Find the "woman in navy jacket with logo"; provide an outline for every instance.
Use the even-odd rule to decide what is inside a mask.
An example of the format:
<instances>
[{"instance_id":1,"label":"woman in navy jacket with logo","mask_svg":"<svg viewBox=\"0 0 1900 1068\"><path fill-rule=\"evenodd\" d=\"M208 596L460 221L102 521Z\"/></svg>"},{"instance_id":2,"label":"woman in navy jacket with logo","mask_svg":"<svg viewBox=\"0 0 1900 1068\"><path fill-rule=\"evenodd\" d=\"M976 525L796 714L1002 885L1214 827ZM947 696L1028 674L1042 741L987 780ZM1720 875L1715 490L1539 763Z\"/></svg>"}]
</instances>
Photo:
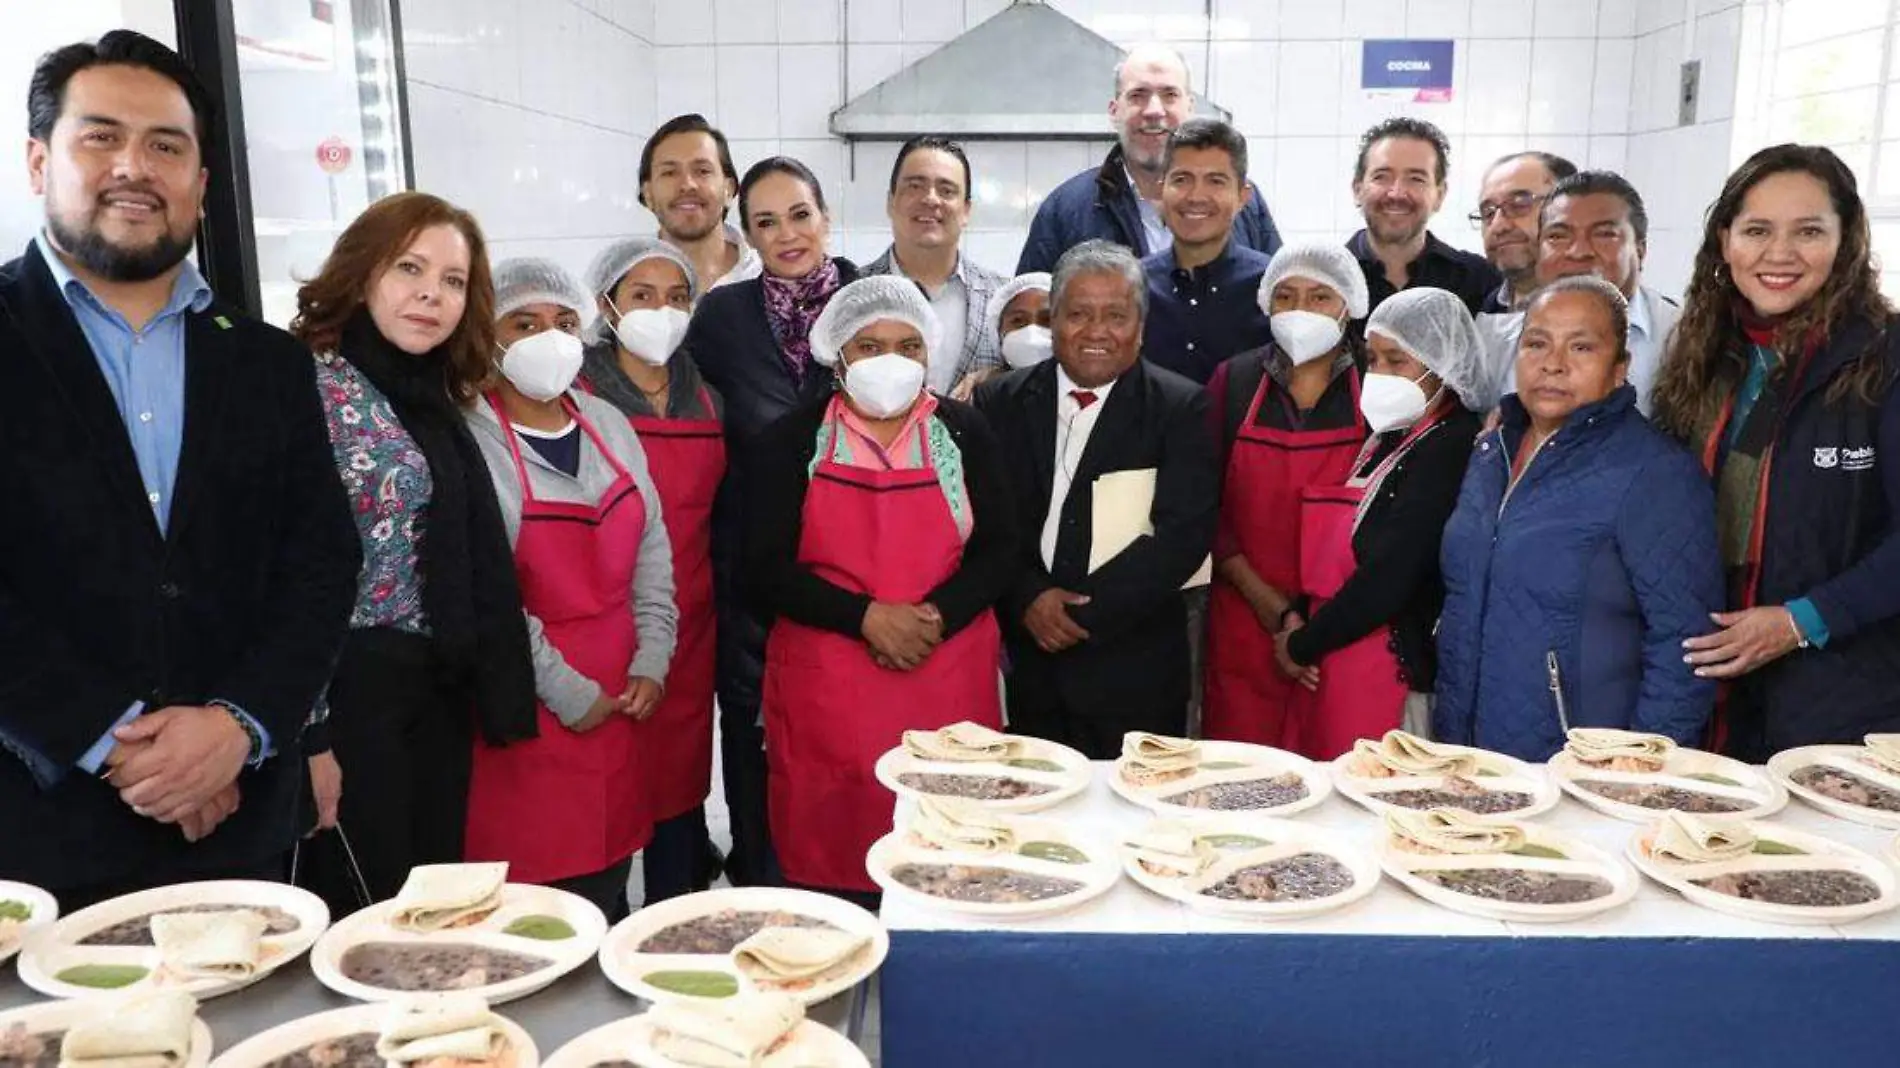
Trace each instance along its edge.
<instances>
[{"instance_id":1,"label":"woman in navy jacket with logo","mask_svg":"<svg viewBox=\"0 0 1900 1068\"><path fill-rule=\"evenodd\" d=\"M1562 279L1540 291L1527 310L1516 363L1517 393L1504 401L1501 427L1480 438L1442 545L1446 599L1438 633L1439 669L1433 733L1442 741L1475 745L1538 762L1560 749L1570 726L1615 727L1660 733L1685 743L1699 742L1713 704L1716 687L1685 664L1682 643L1706 630L1708 615L1722 605L1712 492L1691 454L1644 421L1628 383L1627 305L1615 287L1589 276Z\"/></svg>"},{"instance_id":2,"label":"woman in navy jacket with logo","mask_svg":"<svg viewBox=\"0 0 1900 1068\"><path fill-rule=\"evenodd\" d=\"M1869 223L1851 171L1827 148L1782 144L1757 152L1731 176L1711 211L1674 344L1658 383L1655 412L1660 425L1690 443L1714 478L1729 611L1712 618L1688 650L1700 676L1728 681L1721 707L1718 744L1736 756L1757 761L1785 748L1816 743L1857 742L1867 733L1900 730L1900 396L1900 338L1870 253Z\"/></svg>"}]
</instances>

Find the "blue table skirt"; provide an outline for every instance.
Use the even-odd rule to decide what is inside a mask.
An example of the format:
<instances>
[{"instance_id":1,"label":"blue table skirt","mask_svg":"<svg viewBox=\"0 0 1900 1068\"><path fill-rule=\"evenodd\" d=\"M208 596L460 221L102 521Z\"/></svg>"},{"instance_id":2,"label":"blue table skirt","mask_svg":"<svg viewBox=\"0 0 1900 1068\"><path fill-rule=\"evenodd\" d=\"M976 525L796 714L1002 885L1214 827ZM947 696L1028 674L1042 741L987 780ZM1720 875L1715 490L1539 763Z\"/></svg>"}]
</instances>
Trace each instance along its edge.
<instances>
[{"instance_id":1,"label":"blue table skirt","mask_svg":"<svg viewBox=\"0 0 1900 1068\"><path fill-rule=\"evenodd\" d=\"M1766 1066L1900 1066L1900 943L1822 939L1452 937L1129 935L897 930L881 976L883 1064L888 1068L1057 1068L1394 1065L1512 1068Z\"/></svg>"}]
</instances>

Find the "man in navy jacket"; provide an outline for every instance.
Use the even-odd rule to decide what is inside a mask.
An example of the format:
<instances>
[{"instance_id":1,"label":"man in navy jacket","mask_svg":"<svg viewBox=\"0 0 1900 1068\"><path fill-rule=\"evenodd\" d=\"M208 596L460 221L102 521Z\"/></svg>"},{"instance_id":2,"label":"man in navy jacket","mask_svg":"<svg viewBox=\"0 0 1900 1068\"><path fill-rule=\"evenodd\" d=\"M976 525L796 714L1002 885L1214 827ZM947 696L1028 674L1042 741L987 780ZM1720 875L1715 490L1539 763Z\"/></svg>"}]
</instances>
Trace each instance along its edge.
<instances>
[{"instance_id":1,"label":"man in navy jacket","mask_svg":"<svg viewBox=\"0 0 1900 1068\"><path fill-rule=\"evenodd\" d=\"M1171 240L1160 212L1163 159L1169 136L1195 109L1186 61L1175 50L1161 45L1140 45L1131 50L1115 72L1116 95L1108 107L1119 141L1100 167L1073 176L1051 192L1038 208L1015 273L1050 272L1064 252L1086 240L1103 239L1129 247L1139 258L1167 249ZM1233 222L1233 238L1240 245L1271 256L1281 242L1260 190L1250 185L1246 204Z\"/></svg>"}]
</instances>

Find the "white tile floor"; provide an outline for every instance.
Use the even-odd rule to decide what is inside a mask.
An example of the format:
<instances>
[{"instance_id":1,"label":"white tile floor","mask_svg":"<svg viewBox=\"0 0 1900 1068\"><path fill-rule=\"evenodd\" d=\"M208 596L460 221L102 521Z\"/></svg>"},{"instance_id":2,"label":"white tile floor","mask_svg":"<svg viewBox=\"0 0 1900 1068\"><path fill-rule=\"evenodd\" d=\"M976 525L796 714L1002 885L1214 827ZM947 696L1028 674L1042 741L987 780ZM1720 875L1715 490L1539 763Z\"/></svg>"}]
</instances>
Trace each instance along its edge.
<instances>
[{"instance_id":1,"label":"white tile floor","mask_svg":"<svg viewBox=\"0 0 1900 1068\"><path fill-rule=\"evenodd\" d=\"M725 800L721 761L715 755L711 792L706 803L707 822L712 840L724 854L731 849L730 815ZM874 980L869 987L870 1002L865 1018L864 1032L859 1043L875 1068L881 1065L880 1003L877 984ZM645 896L643 868L637 856L632 868L628 890L629 902L641 903ZM729 886L728 882L722 877L714 886ZM715 733L715 754L719 754L719 738Z\"/></svg>"}]
</instances>

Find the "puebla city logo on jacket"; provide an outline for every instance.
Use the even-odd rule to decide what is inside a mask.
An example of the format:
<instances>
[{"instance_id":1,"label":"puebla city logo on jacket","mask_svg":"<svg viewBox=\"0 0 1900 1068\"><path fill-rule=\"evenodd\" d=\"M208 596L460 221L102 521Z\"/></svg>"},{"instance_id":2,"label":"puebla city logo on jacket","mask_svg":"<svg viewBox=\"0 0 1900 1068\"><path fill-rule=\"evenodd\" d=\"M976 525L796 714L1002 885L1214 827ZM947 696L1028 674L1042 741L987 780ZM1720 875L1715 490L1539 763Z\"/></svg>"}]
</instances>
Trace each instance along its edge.
<instances>
[{"instance_id":1,"label":"puebla city logo on jacket","mask_svg":"<svg viewBox=\"0 0 1900 1068\"><path fill-rule=\"evenodd\" d=\"M1876 460L1876 447L1870 445L1857 448L1819 447L1814 448L1813 463L1817 469L1830 470L1837 469L1849 472L1859 472L1873 470Z\"/></svg>"}]
</instances>

